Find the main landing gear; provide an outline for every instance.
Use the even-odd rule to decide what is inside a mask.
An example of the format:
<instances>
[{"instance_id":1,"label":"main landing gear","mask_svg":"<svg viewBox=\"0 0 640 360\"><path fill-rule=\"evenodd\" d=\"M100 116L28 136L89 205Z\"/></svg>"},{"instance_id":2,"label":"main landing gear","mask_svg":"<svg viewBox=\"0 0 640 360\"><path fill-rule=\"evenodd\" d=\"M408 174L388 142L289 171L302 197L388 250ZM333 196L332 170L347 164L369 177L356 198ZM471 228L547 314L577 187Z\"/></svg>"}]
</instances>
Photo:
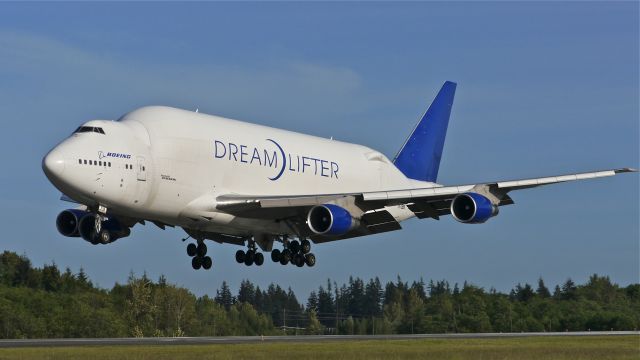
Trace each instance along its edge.
<instances>
[{"instance_id":1,"label":"main landing gear","mask_svg":"<svg viewBox=\"0 0 640 360\"><path fill-rule=\"evenodd\" d=\"M210 269L212 266L212 259L208 256L206 256L207 252L207 247L202 240L198 240L197 245L193 243L188 244L187 249L187 253L192 259L192 266L194 270L198 270L202 268L206 270Z\"/></svg>"},{"instance_id":2,"label":"main landing gear","mask_svg":"<svg viewBox=\"0 0 640 360\"><path fill-rule=\"evenodd\" d=\"M235 256L237 263L243 263L247 266L255 265L260 266L264 263L264 258L263 254L257 251L256 245L254 240L249 240L248 249L246 252L242 250L237 251Z\"/></svg>"},{"instance_id":3,"label":"main landing gear","mask_svg":"<svg viewBox=\"0 0 640 360\"><path fill-rule=\"evenodd\" d=\"M278 262L282 265L286 265L290 263L299 267L303 267L305 264L310 267L314 266L316 262L315 254L310 253L311 247L309 240L303 239L300 243L296 240L290 241L284 239L284 248L281 252L279 249L274 249L271 253L271 258L273 262Z\"/></svg>"},{"instance_id":4,"label":"main landing gear","mask_svg":"<svg viewBox=\"0 0 640 360\"><path fill-rule=\"evenodd\" d=\"M283 265L291 264L301 268L305 266L312 267L315 265L316 261L315 255L311 253L311 245L310 241L306 239L289 241L285 236L274 239L284 244L283 250L275 249L271 252L271 258L273 262L278 262ZM207 255L207 248L202 237L196 237L196 242L187 244L186 253L192 258L192 265L193 269L198 270L202 268L208 271L212 266L212 259ZM264 254L258 249L256 239L247 237L243 239L247 244L247 250L238 250L235 255L236 261L247 266L255 265L262 266L264 262Z\"/></svg>"}]
</instances>

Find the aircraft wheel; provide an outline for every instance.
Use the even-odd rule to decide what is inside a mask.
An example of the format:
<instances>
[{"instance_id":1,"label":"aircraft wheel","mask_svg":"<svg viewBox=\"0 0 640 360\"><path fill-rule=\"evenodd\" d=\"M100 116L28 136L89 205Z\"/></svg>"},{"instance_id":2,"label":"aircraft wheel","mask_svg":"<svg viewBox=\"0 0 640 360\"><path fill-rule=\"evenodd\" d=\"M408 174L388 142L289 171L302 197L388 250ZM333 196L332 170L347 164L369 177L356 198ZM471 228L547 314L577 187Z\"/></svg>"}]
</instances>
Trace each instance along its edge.
<instances>
[{"instance_id":1,"label":"aircraft wheel","mask_svg":"<svg viewBox=\"0 0 640 360\"><path fill-rule=\"evenodd\" d=\"M247 251L244 262L246 266L250 266L253 265L255 256L256 255L252 252L254 251Z\"/></svg>"},{"instance_id":2,"label":"aircraft wheel","mask_svg":"<svg viewBox=\"0 0 640 360\"><path fill-rule=\"evenodd\" d=\"M212 266L212 260L209 256L205 256L202 260L202 266L205 270L209 270Z\"/></svg>"},{"instance_id":3,"label":"aircraft wheel","mask_svg":"<svg viewBox=\"0 0 640 360\"><path fill-rule=\"evenodd\" d=\"M244 251L242 250L238 250L236 253L235 257L237 262L240 263L244 263L245 261L246 256Z\"/></svg>"},{"instance_id":4,"label":"aircraft wheel","mask_svg":"<svg viewBox=\"0 0 640 360\"><path fill-rule=\"evenodd\" d=\"M204 257L207 253L207 247L203 242L199 242L197 246L197 255L201 257Z\"/></svg>"},{"instance_id":5,"label":"aircraft wheel","mask_svg":"<svg viewBox=\"0 0 640 360\"><path fill-rule=\"evenodd\" d=\"M261 266L264 262L264 257L262 253L256 253L255 256L254 261L257 266Z\"/></svg>"},{"instance_id":6,"label":"aircraft wheel","mask_svg":"<svg viewBox=\"0 0 640 360\"><path fill-rule=\"evenodd\" d=\"M100 243L105 244L107 244L111 242L111 235L109 231L107 230L102 230L99 235L99 239Z\"/></svg>"},{"instance_id":7,"label":"aircraft wheel","mask_svg":"<svg viewBox=\"0 0 640 360\"><path fill-rule=\"evenodd\" d=\"M289 249L285 249L281 254L280 259L280 263L284 265L286 265L292 258L292 254L290 250Z\"/></svg>"},{"instance_id":8,"label":"aircraft wheel","mask_svg":"<svg viewBox=\"0 0 640 360\"><path fill-rule=\"evenodd\" d=\"M305 254L309 253L311 249L311 245L310 241L305 239L301 243L301 249L303 254Z\"/></svg>"},{"instance_id":9,"label":"aircraft wheel","mask_svg":"<svg viewBox=\"0 0 640 360\"><path fill-rule=\"evenodd\" d=\"M305 259L303 255L298 253L294 256L294 260L293 263L298 267L303 267L305 263Z\"/></svg>"},{"instance_id":10,"label":"aircraft wheel","mask_svg":"<svg viewBox=\"0 0 640 360\"><path fill-rule=\"evenodd\" d=\"M273 249L271 253L271 258L273 262L279 262L281 257L281 254L280 250L276 249Z\"/></svg>"},{"instance_id":11,"label":"aircraft wheel","mask_svg":"<svg viewBox=\"0 0 640 360\"><path fill-rule=\"evenodd\" d=\"M90 234L91 244L95 245L100 244L100 238L99 234L97 234L93 229Z\"/></svg>"},{"instance_id":12,"label":"aircraft wheel","mask_svg":"<svg viewBox=\"0 0 640 360\"><path fill-rule=\"evenodd\" d=\"M192 260L192 266L194 270L199 270L202 266L202 258L198 256L194 256Z\"/></svg>"},{"instance_id":13,"label":"aircraft wheel","mask_svg":"<svg viewBox=\"0 0 640 360\"><path fill-rule=\"evenodd\" d=\"M315 265L316 261L315 255L311 253L305 255L304 259L307 266L312 267Z\"/></svg>"},{"instance_id":14,"label":"aircraft wheel","mask_svg":"<svg viewBox=\"0 0 640 360\"><path fill-rule=\"evenodd\" d=\"M286 251L283 251L280 257L280 264L283 265L287 265L291 259L290 252L289 254L288 250L284 250Z\"/></svg>"},{"instance_id":15,"label":"aircraft wheel","mask_svg":"<svg viewBox=\"0 0 640 360\"><path fill-rule=\"evenodd\" d=\"M292 251L290 252L297 253L300 249L300 243L296 240L294 240L289 243L289 249Z\"/></svg>"},{"instance_id":16,"label":"aircraft wheel","mask_svg":"<svg viewBox=\"0 0 640 360\"><path fill-rule=\"evenodd\" d=\"M197 248L196 244L193 243L189 243L187 247L187 252L188 256L193 257L197 254Z\"/></svg>"}]
</instances>

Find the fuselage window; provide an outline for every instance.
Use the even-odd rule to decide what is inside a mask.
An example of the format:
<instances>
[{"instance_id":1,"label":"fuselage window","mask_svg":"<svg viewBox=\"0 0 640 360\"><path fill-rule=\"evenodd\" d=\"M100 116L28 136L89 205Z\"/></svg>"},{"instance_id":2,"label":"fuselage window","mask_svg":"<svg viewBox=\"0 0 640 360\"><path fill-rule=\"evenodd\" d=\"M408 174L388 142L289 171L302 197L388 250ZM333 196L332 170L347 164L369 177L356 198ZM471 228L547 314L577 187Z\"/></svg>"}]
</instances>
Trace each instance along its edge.
<instances>
[{"instance_id":1,"label":"fuselage window","mask_svg":"<svg viewBox=\"0 0 640 360\"><path fill-rule=\"evenodd\" d=\"M108 167L111 167L111 162L108 162Z\"/></svg>"},{"instance_id":2,"label":"fuselage window","mask_svg":"<svg viewBox=\"0 0 640 360\"><path fill-rule=\"evenodd\" d=\"M145 171L145 166L143 166L142 169L142 171Z\"/></svg>"},{"instance_id":3,"label":"fuselage window","mask_svg":"<svg viewBox=\"0 0 640 360\"><path fill-rule=\"evenodd\" d=\"M89 165L93 165L92 160L89 160Z\"/></svg>"},{"instance_id":4,"label":"fuselage window","mask_svg":"<svg viewBox=\"0 0 640 360\"><path fill-rule=\"evenodd\" d=\"M102 166L102 161L99 161L99 166Z\"/></svg>"},{"instance_id":5,"label":"fuselage window","mask_svg":"<svg viewBox=\"0 0 640 360\"><path fill-rule=\"evenodd\" d=\"M87 164L87 160L86 159L84 160L83 161L85 165Z\"/></svg>"},{"instance_id":6,"label":"fuselage window","mask_svg":"<svg viewBox=\"0 0 640 360\"><path fill-rule=\"evenodd\" d=\"M81 163L82 165L82 160L80 159L78 159L80 165Z\"/></svg>"}]
</instances>

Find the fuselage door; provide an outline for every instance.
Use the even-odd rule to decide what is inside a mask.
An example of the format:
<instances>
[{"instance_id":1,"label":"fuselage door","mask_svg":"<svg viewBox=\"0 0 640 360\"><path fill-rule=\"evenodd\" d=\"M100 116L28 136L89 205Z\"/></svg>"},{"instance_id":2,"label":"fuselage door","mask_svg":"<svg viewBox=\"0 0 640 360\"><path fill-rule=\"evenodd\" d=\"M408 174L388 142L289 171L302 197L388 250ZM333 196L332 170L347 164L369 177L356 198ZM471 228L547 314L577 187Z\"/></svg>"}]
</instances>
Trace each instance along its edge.
<instances>
[{"instance_id":1,"label":"fuselage door","mask_svg":"<svg viewBox=\"0 0 640 360\"><path fill-rule=\"evenodd\" d=\"M141 156L137 156L137 180L140 181L146 181L146 171L145 158Z\"/></svg>"}]
</instances>

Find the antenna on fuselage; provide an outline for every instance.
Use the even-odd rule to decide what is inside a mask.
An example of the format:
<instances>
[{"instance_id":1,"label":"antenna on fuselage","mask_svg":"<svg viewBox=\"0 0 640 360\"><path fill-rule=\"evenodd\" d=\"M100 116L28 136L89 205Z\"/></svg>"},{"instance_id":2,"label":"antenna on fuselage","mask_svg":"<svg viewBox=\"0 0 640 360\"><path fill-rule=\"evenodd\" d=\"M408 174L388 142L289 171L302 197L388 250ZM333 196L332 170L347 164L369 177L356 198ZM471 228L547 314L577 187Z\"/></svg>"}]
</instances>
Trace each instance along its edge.
<instances>
[{"instance_id":1,"label":"antenna on fuselage","mask_svg":"<svg viewBox=\"0 0 640 360\"><path fill-rule=\"evenodd\" d=\"M195 112L198 113L199 112L199 108L196 108Z\"/></svg>"}]
</instances>

